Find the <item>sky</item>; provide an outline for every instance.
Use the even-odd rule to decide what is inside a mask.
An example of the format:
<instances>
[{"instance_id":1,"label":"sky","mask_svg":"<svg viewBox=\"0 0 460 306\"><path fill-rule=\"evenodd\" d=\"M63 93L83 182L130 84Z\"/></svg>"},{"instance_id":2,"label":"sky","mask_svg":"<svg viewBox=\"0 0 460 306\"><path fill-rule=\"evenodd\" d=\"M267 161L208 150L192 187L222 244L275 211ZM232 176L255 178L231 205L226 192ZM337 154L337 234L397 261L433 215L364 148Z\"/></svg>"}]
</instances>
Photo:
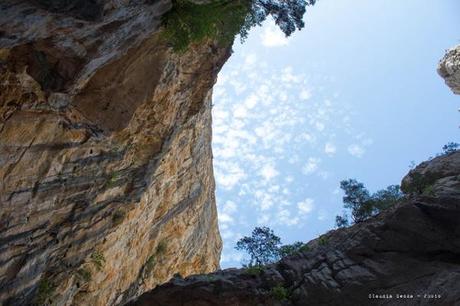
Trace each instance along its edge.
<instances>
[{"instance_id":1,"label":"sky","mask_svg":"<svg viewBox=\"0 0 460 306\"><path fill-rule=\"evenodd\" d=\"M399 183L413 162L418 163L440 152L443 145L450 141L459 142L459 97L452 94L436 72L437 64L447 49L460 43L460 1L456 0L353 0L319 0L315 6L308 8L305 18L306 28L286 39L271 19L253 30L243 44L236 40L233 54L220 73L213 92L213 149L219 224L224 246L221 261L221 268L238 267L248 259L246 255L234 249L237 240L250 233L255 226L269 226L286 243L311 240L333 228L336 216L343 212L342 193L338 185L342 179L354 178L364 183L371 192Z\"/></svg>"}]
</instances>

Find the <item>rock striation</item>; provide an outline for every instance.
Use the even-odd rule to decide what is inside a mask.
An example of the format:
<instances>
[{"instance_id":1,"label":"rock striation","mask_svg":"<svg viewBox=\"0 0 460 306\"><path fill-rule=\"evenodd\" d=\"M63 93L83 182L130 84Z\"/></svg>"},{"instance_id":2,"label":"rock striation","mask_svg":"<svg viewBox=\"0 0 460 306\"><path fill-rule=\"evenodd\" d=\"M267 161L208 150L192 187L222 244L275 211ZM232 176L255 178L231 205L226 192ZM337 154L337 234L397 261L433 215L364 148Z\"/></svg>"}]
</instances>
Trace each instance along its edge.
<instances>
[{"instance_id":1,"label":"rock striation","mask_svg":"<svg viewBox=\"0 0 460 306\"><path fill-rule=\"evenodd\" d=\"M438 66L438 72L440 76L444 78L447 85L451 88L452 92L456 94L460 94L460 45L452 48L448 50L443 58L440 62Z\"/></svg>"},{"instance_id":2,"label":"rock striation","mask_svg":"<svg viewBox=\"0 0 460 306\"><path fill-rule=\"evenodd\" d=\"M143 295L130 305L142 306L209 305L344 305L460 305L460 222L460 150L420 164L403 179L403 187L408 193L404 199L395 206L368 220L350 227L331 231L308 243L307 249L260 270L230 269L209 274L192 276L184 279L176 278Z\"/></svg>"},{"instance_id":3,"label":"rock striation","mask_svg":"<svg viewBox=\"0 0 460 306\"><path fill-rule=\"evenodd\" d=\"M52 304L57 305L120 305L178 274L185 275L210 272L218 268L221 248L215 203L211 145L211 91L218 72L230 54L229 48L221 47L210 41L194 45L181 54L175 53L161 34L161 18L171 7L171 0L135 0L129 1L107 0L5 0L0 3L0 178L0 305Z\"/></svg>"}]
</instances>

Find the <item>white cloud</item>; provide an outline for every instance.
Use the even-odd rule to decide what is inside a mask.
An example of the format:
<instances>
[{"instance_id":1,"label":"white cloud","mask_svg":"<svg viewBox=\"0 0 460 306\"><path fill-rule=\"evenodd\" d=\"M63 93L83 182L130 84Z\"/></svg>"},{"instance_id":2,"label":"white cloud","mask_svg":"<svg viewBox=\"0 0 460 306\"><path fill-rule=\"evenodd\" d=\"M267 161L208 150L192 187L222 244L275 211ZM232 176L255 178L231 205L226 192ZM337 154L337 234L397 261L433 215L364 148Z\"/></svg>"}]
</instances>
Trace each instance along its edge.
<instances>
[{"instance_id":1,"label":"white cloud","mask_svg":"<svg viewBox=\"0 0 460 306\"><path fill-rule=\"evenodd\" d=\"M277 215L278 222L282 224L282 225L289 226L297 225L299 222L299 218L297 217L292 217L290 211L286 209L283 209L279 211Z\"/></svg>"},{"instance_id":2,"label":"white cloud","mask_svg":"<svg viewBox=\"0 0 460 306\"><path fill-rule=\"evenodd\" d=\"M300 202L297 203L297 207L300 215L304 215L308 214L313 211L314 207L314 200L310 198L306 198L304 201Z\"/></svg>"},{"instance_id":3,"label":"white cloud","mask_svg":"<svg viewBox=\"0 0 460 306\"><path fill-rule=\"evenodd\" d=\"M324 152L329 155L330 155L330 156L335 154L336 152L336 146L332 143L329 142L325 144Z\"/></svg>"},{"instance_id":4,"label":"white cloud","mask_svg":"<svg viewBox=\"0 0 460 306\"><path fill-rule=\"evenodd\" d=\"M312 174L318 170L318 166L320 162L320 159L310 157L307 162L305 166L302 168L302 172L306 175Z\"/></svg>"},{"instance_id":5,"label":"white cloud","mask_svg":"<svg viewBox=\"0 0 460 306\"><path fill-rule=\"evenodd\" d=\"M302 100L309 100L311 97L312 96L310 91L306 89L302 89L302 90L299 95L299 98Z\"/></svg>"},{"instance_id":6,"label":"white cloud","mask_svg":"<svg viewBox=\"0 0 460 306\"><path fill-rule=\"evenodd\" d=\"M289 43L288 39L280 29L275 25L273 21L269 21L271 22L265 24L264 26L264 30L260 37L261 39L262 45L266 46L267 47L276 47L285 46Z\"/></svg>"},{"instance_id":7,"label":"white cloud","mask_svg":"<svg viewBox=\"0 0 460 306\"><path fill-rule=\"evenodd\" d=\"M231 214L237 211L237 205L232 201L228 200L228 202L227 200L223 206L222 210L224 213Z\"/></svg>"},{"instance_id":8,"label":"white cloud","mask_svg":"<svg viewBox=\"0 0 460 306\"><path fill-rule=\"evenodd\" d=\"M257 55L254 53L252 53L248 55L245 58L245 65L252 65L256 63L257 61Z\"/></svg>"},{"instance_id":9,"label":"white cloud","mask_svg":"<svg viewBox=\"0 0 460 306\"><path fill-rule=\"evenodd\" d=\"M266 180L270 180L277 176L279 173L275 168L273 165L269 164L264 166L263 167L260 172L260 175Z\"/></svg>"},{"instance_id":10,"label":"white cloud","mask_svg":"<svg viewBox=\"0 0 460 306\"><path fill-rule=\"evenodd\" d=\"M218 217L219 218L219 222L224 223L233 223L234 220L233 217L225 213L220 213Z\"/></svg>"},{"instance_id":11,"label":"white cloud","mask_svg":"<svg viewBox=\"0 0 460 306\"><path fill-rule=\"evenodd\" d=\"M217 183L222 187L229 190L234 188L235 185L244 178L246 177L246 174L239 164L232 162L228 162L225 161L221 162L215 162L215 175Z\"/></svg>"},{"instance_id":12,"label":"white cloud","mask_svg":"<svg viewBox=\"0 0 460 306\"><path fill-rule=\"evenodd\" d=\"M349 146L348 145L348 150L349 154L350 154L355 157L360 158L364 155L365 151L365 149L361 146L357 144L353 144Z\"/></svg>"}]
</instances>

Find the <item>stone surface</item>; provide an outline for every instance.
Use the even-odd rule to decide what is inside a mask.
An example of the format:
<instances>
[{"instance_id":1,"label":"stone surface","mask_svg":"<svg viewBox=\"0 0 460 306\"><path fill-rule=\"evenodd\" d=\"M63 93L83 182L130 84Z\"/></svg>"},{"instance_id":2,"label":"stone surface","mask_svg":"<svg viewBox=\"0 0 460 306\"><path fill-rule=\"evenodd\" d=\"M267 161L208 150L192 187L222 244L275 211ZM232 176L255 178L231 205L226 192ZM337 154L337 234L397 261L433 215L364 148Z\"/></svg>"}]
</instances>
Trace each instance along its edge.
<instances>
[{"instance_id":1,"label":"stone surface","mask_svg":"<svg viewBox=\"0 0 460 306\"><path fill-rule=\"evenodd\" d=\"M0 243L0 305L52 304L57 305L112 305L121 304L177 274L186 275L215 271L219 265L221 242L217 226L211 146L211 90L218 72L230 53L229 49L218 47L211 42L191 46L186 52L179 54L173 52L161 35L160 18L172 6L169 0L122 1L58 0L16 1L5 0L0 3Z\"/></svg>"},{"instance_id":2,"label":"stone surface","mask_svg":"<svg viewBox=\"0 0 460 306\"><path fill-rule=\"evenodd\" d=\"M438 72L440 76L444 78L446 83L455 94L460 94L460 45L452 48L448 50L443 58L440 62L438 68Z\"/></svg>"},{"instance_id":3,"label":"stone surface","mask_svg":"<svg viewBox=\"0 0 460 306\"><path fill-rule=\"evenodd\" d=\"M395 206L368 220L350 227L331 231L308 243L308 250L300 252L264 268L262 272L256 273L243 269L229 269L205 275L192 276L185 279L176 278L143 295L130 305L142 306L209 305L348 305L435 305L452 306L460 304L460 200L460 150L423 163L413 170L403 181L407 181L417 173L423 176L431 170L438 174L431 183L433 187L431 194L411 193ZM392 299L369 299L370 294L380 296L392 294ZM274 292L281 287L285 288L286 299ZM395 298L397 294L413 295L412 299Z\"/></svg>"}]
</instances>

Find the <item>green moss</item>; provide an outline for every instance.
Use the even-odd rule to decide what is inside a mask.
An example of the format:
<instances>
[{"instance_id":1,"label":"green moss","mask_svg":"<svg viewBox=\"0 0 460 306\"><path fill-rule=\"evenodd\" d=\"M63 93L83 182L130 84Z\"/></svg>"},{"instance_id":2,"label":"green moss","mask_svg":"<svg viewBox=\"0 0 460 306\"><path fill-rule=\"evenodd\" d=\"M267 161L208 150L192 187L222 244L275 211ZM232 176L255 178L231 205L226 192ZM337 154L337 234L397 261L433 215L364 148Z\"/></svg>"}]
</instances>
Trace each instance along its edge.
<instances>
[{"instance_id":1,"label":"green moss","mask_svg":"<svg viewBox=\"0 0 460 306\"><path fill-rule=\"evenodd\" d=\"M270 293L273 298L279 301L285 301L290 299L290 295L287 289L280 285L278 285L272 288L271 287Z\"/></svg>"},{"instance_id":2,"label":"green moss","mask_svg":"<svg viewBox=\"0 0 460 306\"><path fill-rule=\"evenodd\" d=\"M246 274L254 276L257 276L264 272L265 268L263 266L257 265L253 265L255 266L250 266L243 272Z\"/></svg>"},{"instance_id":3,"label":"green moss","mask_svg":"<svg viewBox=\"0 0 460 306\"><path fill-rule=\"evenodd\" d=\"M77 271L77 275L79 278L85 282L90 282L92 278L91 272L88 269L82 268Z\"/></svg>"},{"instance_id":4,"label":"green moss","mask_svg":"<svg viewBox=\"0 0 460 306\"><path fill-rule=\"evenodd\" d=\"M91 261L94 263L98 270L102 270L103 267L105 263L105 258L103 254L100 251L96 250L91 255Z\"/></svg>"},{"instance_id":5,"label":"green moss","mask_svg":"<svg viewBox=\"0 0 460 306\"><path fill-rule=\"evenodd\" d=\"M126 215L126 214L123 210L119 209L115 211L112 216L112 222L114 226L117 226L122 223Z\"/></svg>"},{"instance_id":6,"label":"green moss","mask_svg":"<svg viewBox=\"0 0 460 306\"><path fill-rule=\"evenodd\" d=\"M39 283L34 301L35 305L45 305L50 304L50 300L55 291L55 287L52 283L48 278L42 278Z\"/></svg>"}]
</instances>

